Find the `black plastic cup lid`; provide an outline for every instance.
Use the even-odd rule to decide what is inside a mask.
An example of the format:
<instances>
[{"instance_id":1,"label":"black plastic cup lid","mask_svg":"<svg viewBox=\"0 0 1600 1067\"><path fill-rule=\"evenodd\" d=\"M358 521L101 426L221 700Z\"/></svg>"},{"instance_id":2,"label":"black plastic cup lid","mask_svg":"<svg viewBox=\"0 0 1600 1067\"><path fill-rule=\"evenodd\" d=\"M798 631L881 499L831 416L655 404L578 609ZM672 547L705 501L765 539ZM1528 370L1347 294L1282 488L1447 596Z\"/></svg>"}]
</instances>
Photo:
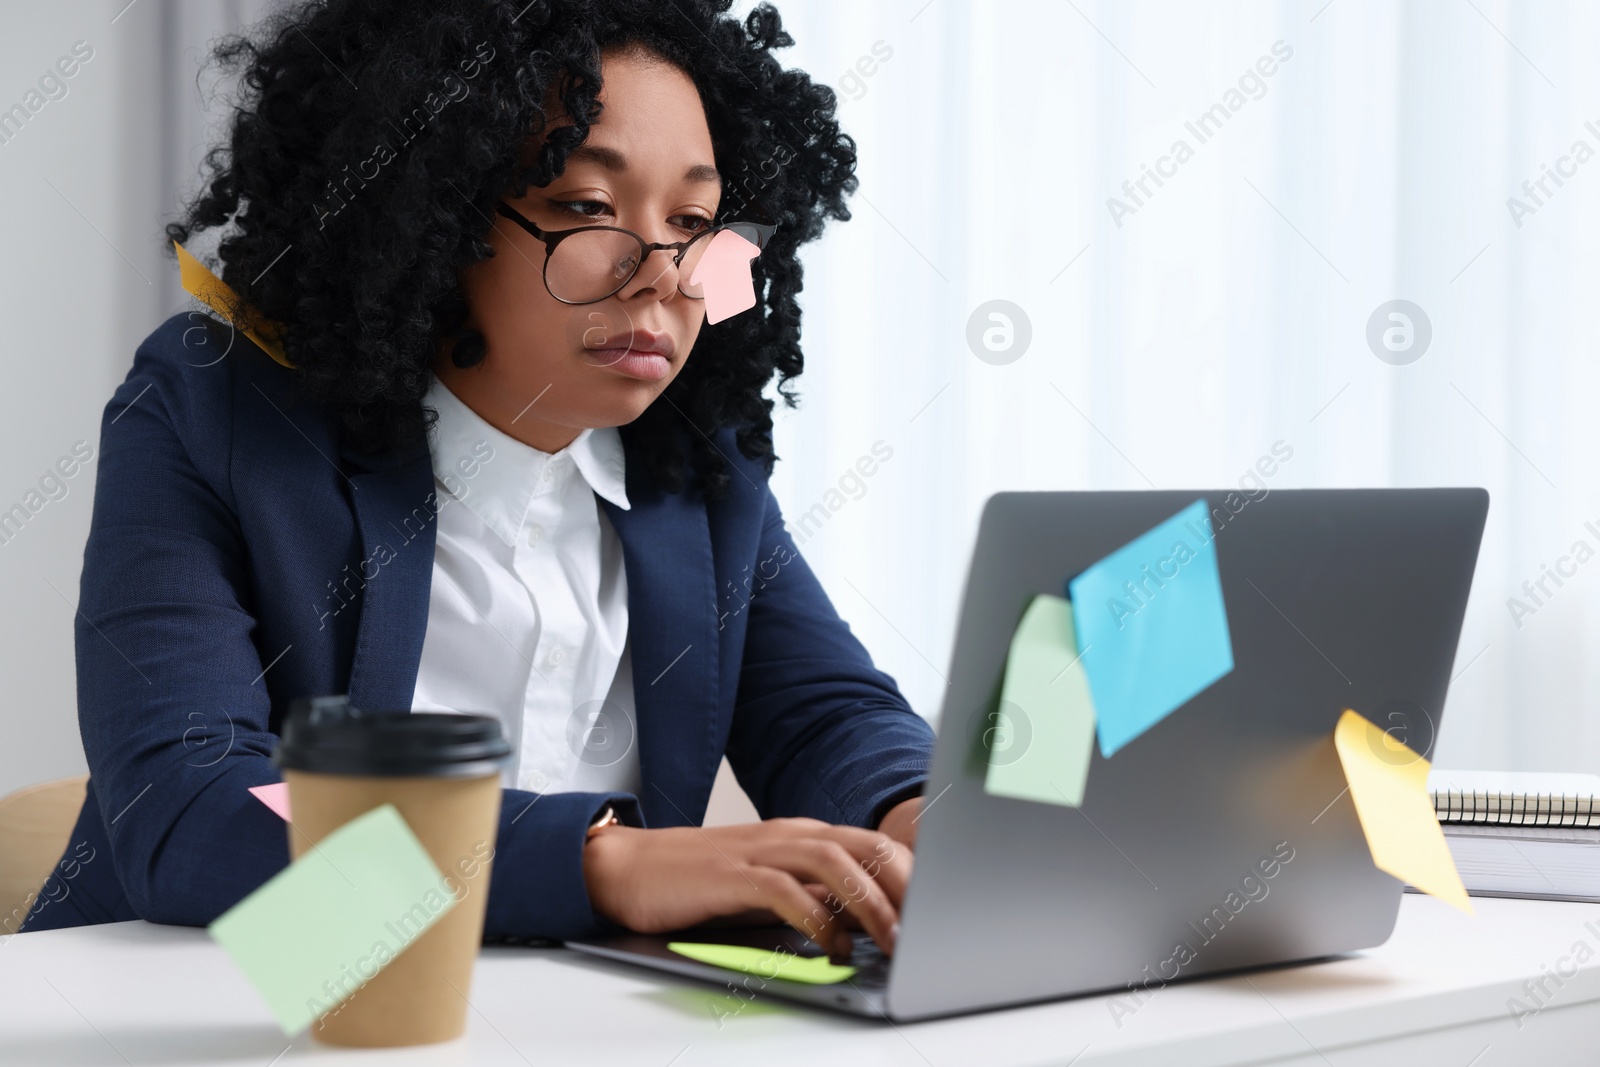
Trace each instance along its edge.
<instances>
[{"instance_id":1,"label":"black plastic cup lid","mask_svg":"<svg viewBox=\"0 0 1600 1067\"><path fill-rule=\"evenodd\" d=\"M498 773L512 753L498 719L490 715L399 711L371 711L353 708L341 696L295 700L284 722L271 759L277 768L336 775L399 777L475 777Z\"/></svg>"}]
</instances>

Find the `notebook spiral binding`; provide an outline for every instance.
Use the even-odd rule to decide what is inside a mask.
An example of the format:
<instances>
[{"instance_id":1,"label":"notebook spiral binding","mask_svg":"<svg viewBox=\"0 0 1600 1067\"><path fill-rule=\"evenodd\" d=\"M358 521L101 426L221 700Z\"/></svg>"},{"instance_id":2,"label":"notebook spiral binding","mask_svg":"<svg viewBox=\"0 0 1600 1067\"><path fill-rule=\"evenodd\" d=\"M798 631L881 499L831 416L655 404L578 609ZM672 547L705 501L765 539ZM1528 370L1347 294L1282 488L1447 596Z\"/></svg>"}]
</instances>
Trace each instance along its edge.
<instances>
[{"instance_id":1,"label":"notebook spiral binding","mask_svg":"<svg viewBox=\"0 0 1600 1067\"><path fill-rule=\"evenodd\" d=\"M1575 827L1600 827L1600 798L1592 795L1507 794L1472 791L1450 790L1431 794L1439 823L1468 823L1510 825Z\"/></svg>"}]
</instances>

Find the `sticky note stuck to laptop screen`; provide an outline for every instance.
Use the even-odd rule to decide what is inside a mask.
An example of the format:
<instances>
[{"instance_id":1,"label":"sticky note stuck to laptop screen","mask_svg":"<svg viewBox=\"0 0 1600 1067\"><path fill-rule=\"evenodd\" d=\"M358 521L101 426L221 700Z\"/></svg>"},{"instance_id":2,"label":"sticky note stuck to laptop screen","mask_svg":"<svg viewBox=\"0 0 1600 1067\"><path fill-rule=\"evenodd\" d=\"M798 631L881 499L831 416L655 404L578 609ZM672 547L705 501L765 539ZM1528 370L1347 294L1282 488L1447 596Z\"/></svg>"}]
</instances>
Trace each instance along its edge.
<instances>
[{"instance_id":1,"label":"sticky note stuck to laptop screen","mask_svg":"<svg viewBox=\"0 0 1600 1067\"><path fill-rule=\"evenodd\" d=\"M1343 711L1335 729L1334 741L1354 805L1376 867L1471 915L1473 910L1440 826L1427 787L1430 762L1352 709Z\"/></svg>"},{"instance_id":2,"label":"sticky note stuck to laptop screen","mask_svg":"<svg viewBox=\"0 0 1600 1067\"><path fill-rule=\"evenodd\" d=\"M999 705L984 729L985 791L991 795L1075 807L1082 803L1094 744L1096 714L1077 648L1071 604L1062 597L1043 594L1033 597L1013 635L1008 652Z\"/></svg>"},{"instance_id":3,"label":"sticky note stuck to laptop screen","mask_svg":"<svg viewBox=\"0 0 1600 1067\"><path fill-rule=\"evenodd\" d=\"M1109 757L1231 671L1235 665L1208 507L1202 498L1094 564L1067 583L1076 625L1076 636L1095 709L1101 755Z\"/></svg>"}]
</instances>

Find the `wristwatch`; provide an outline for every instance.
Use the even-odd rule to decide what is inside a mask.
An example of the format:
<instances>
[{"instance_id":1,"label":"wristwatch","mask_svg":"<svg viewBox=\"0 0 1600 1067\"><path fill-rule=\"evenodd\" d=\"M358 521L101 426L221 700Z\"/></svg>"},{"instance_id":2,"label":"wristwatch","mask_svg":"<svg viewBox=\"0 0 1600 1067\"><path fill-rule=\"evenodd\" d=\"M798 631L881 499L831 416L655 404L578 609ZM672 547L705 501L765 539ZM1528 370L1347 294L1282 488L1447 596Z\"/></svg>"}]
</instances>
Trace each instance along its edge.
<instances>
[{"instance_id":1,"label":"wristwatch","mask_svg":"<svg viewBox=\"0 0 1600 1067\"><path fill-rule=\"evenodd\" d=\"M589 826L586 835L586 840L594 835L602 828L620 823L620 819L618 818L612 805L607 805Z\"/></svg>"}]
</instances>

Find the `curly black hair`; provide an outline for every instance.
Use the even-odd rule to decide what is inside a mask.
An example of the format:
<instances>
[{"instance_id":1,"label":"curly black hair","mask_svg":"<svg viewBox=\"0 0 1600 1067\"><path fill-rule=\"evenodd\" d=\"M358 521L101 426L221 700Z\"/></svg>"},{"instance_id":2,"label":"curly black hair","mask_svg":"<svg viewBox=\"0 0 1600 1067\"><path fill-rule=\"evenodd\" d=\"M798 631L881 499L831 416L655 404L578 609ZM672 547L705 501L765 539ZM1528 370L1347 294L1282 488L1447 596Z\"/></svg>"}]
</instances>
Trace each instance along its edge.
<instances>
[{"instance_id":1,"label":"curly black hair","mask_svg":"<svg viewBox=\"0 0 1600 1067\"><path fill-rule=\"evenodd\" d=\"M819 236L827 218L849 219L845 198L857 186L855 142L837 125L833 89L779 63L772 51L794 44L775 9L762 3L741 22L727 14L729 0L313 0L272 16L252 34L225 37L212 59L240 80L229 137L206 156L203 188L165 232L174 241L232 222L218 246L222 278L258 318L277 324L303 394L336 412L347 435L364 451L388 450L414 438L436 414L421 407L441 341L453 339L455 359L482 357L484 337L464 325L468 309L457 280L462 269L493 254L485 239L498 197L551 183L599 116L602 50L646 49L686 71L700 92L724 189L719 216L777 223L778 230L754 266L758 307L701 331L692 358L662 396L623 431L649 460L655 483L669 493L684 489L686 471L706 496L718 496L731 476L710 435L732 427L741 453L772 470L772 399L764 393L776 370L778 396L794 407L793 379L802 372L799 247ZM574 122L551 132L535 155L529 139L544 130L551 98Z\"/></svg>"}]
</instances>

